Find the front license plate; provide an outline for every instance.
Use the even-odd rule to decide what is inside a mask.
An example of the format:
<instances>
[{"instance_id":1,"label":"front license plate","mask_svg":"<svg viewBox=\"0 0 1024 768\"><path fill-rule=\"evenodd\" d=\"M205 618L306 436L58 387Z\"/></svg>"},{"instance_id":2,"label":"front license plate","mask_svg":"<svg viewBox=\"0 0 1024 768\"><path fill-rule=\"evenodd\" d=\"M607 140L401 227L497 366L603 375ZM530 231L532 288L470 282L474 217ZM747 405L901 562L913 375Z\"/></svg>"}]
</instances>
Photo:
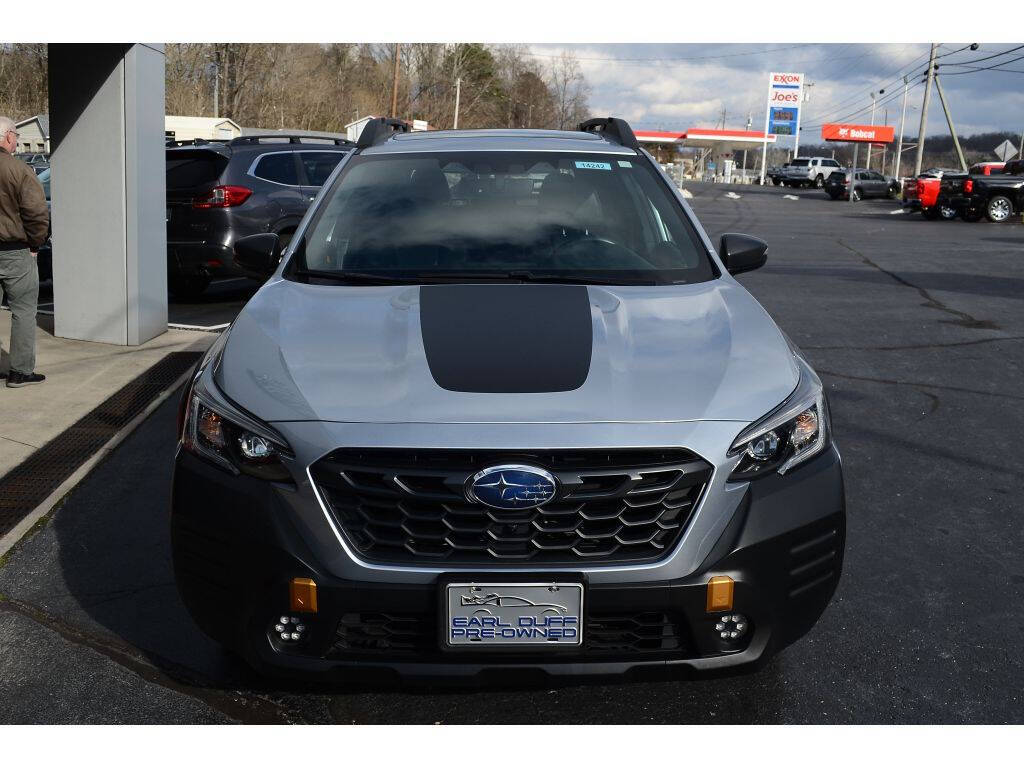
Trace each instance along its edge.
<instances>
[{"instance_id":1,"label":"front license plate","mask_svg":"<svg viewBox=\"0 0 1024 768\"><path fill-rule=\"evenodd\" d=\"M482 647L519 645L578 646L582 644L583 586L578 583L453 583L447 585L446 641L449 646L463 647L467 646Z\"/></svg>"}]
</instances>

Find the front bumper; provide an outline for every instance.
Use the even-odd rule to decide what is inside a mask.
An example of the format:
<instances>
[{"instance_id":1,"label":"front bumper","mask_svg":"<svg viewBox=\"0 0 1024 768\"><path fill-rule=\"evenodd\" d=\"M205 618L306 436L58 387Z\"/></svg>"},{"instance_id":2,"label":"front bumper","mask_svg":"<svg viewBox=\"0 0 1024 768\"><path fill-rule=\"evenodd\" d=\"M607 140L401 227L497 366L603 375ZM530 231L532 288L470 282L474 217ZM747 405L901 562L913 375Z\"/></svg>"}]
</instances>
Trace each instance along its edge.
<instances>
[{"instance_id":1,"label":"front bumper","mask_svg":"<svg viewBox=\"0 0 1024 768\"><path fill-rule=\"evenodd\" d=\"M405 583L336 578L319 561L303 537L311 533L296 521L281 495L289 492L250 477L231 476L184 451L178 451L173 484L171 525L174 566L179 592L197 624L215 640L236 651L264 673L319 677L387 672L406 677L482 678L494 674L617 675L672 668L692 672L755 666L808 631L826 607L839 581L845 540L845 507L841 462L834 447L785 476L771 475L749 484L742 503L698 570L669 579L591 583L584 568L577 574L523 571L529 579L568 581L577 577L585 586L584 648L532 651L443 652L439 639L440 585L452 572ZM296 577L312 578L318 584L318 613L301 616L308 629L301 643L283 646L271 630L279 616L289 614L289 581ZM747 615L751 630L740 641L722 641L714 626L720 615L704 611L708 578L725 574L735 580L734 611ZM510 574L473 570L472 580L507 582Z\"/></svg>"}]
</instances>

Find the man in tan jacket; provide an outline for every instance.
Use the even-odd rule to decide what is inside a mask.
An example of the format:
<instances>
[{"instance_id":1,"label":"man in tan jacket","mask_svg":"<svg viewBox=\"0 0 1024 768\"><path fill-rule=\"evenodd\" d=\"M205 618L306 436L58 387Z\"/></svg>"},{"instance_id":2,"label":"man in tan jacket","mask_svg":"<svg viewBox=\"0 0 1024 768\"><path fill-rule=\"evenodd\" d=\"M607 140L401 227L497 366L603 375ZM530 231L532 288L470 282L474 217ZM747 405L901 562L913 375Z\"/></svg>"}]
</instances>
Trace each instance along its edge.
<instances>
[{"instance_id":1,"label":"man in tan jacket","mask_svg":"<svg viewBox=\"0 0 1024 768\"><path fill-rule=\"evenodd\" d=\"M0 116L0 298L6 295L12 316L10 347L10 369L6 375L6 387L19 387L42 382L46 377L35 372L35 336L39 281L36 257L39 248L46 242L49 226L49 214L42 186L29 166L13 156L18 136L14 122L8 117Z\"/></svg>"}]
</instances>

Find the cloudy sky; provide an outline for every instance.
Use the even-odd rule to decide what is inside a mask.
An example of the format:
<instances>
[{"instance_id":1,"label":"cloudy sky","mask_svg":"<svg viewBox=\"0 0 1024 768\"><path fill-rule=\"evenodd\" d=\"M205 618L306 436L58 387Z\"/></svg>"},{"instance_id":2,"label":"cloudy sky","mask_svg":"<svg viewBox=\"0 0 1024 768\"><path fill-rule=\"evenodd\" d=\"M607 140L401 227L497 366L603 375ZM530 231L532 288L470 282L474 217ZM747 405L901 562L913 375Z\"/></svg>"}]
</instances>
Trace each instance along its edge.
<instances>
[{"instance_id":1,"label":"cloudy sky","mask_svg":"<svg viewBox=\"0 0 1024 768\"><path fill-rule=\"evenodd\" d=\"M870 122L871 92L884 88L886 93L878 99L877 123L888 122L898 128L904 74L912 74L907 113L907 136L917 135L924 86L914 86L926 68L929 44L744 44L673 44L529 45L537 61L547 65L564 49L574 52L592 89L590 101L591 112L625 117L636 129L684 129L696 126L713 127L724 109L728 128L743 128L751 114L754 129L763 129L768 73L772 71L804 72L812 87L802 120L802 130L811 129L805 140L820 137L821 122ZM1024 131L1024 43L1004 43L983 43L977 51L953 52L969 44L945 43L939 50L943 86L959 135L998 130ZM937 94L933 88L926 135L948 132ZM995 65L1010 71L969 71ZM952 66L953 62L981 60L967 66ZM1013 48L1019 49L993 58L986 58Z\"/></svg>"}]
</instances>

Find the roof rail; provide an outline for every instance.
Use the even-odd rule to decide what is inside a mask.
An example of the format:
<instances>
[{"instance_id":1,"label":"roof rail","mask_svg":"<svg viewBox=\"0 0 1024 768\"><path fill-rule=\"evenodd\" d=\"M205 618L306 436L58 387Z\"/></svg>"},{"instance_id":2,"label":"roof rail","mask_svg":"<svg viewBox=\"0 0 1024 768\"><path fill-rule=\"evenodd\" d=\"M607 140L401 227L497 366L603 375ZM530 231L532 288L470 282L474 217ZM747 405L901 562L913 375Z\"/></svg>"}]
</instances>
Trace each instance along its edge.
<instances>
[{"instance_id":1,"label":"roof rail","mask_svg":"<svg viewBox=\"0 0 1024 768\"><path fill-rule=\"evenodd\" d=\"M195 146L206 145L215 143L224 144L225 140L209 140L202 138L196 138L188 140L168 140L164 143L166 147L172 147Z\"/></svg>"},{"instance_id":2,"label":"roof rail","mask_svg":"<svg viewBox=\"0 0 1024 768\"><path fill-rule=\"evenodd\" d=\"M410 131L410 125L402 119L380 117L369 120L363 129L356 144L358 149L364 149L383 142L396 133L406 133Z\"/></svg>"},{"instance_id":3,"label":"roof rail","mask_svg":"<svg viewBox=\"0 0 1024 768\"><path fill-rule=\"evenodd\" d=\"M596 132L606 139L617 143L623 146L639 151L640 146L629 124L620 118L608 117L604 118L593 118L579 124L578 130L584 132Z\"/></svg>"},{"instance_id":4,"label":"roof rail","mask_svg":"<svg viewBox=\"0 0 1024 768\"><path fill-rule=\"evenodd\" d=\"M312 143L329 143L342 146L353 146L354 142L347 139L321 136L298 134L261 134L257 135L242 136L231 139L228 143L229 146L260 144L262 139L269 143L286 143L293 144Z\"/></svg>"}]
</instances>

